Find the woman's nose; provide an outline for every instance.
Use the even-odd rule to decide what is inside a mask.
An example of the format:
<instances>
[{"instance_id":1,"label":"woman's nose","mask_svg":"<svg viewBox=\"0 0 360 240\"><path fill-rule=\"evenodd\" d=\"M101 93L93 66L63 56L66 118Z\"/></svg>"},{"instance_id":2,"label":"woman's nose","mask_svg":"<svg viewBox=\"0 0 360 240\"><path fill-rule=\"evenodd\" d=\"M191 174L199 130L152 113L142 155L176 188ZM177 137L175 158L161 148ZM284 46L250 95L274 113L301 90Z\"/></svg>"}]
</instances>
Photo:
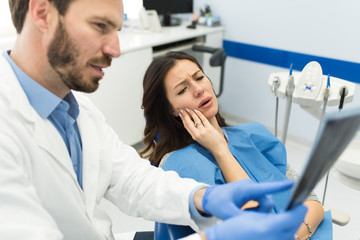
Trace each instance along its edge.
<instances>
[{"instance_id":1,"label":"woman's nose","mask_svg":"<svg viewBox=\"0 0 360 240\"><path fill-rule=\"evenodd\" d=\"M199 97L203 95L204 91L204 90L199 84L195 83L194 84L194 95L195 97Z\"/></svg>"}]
</instances>

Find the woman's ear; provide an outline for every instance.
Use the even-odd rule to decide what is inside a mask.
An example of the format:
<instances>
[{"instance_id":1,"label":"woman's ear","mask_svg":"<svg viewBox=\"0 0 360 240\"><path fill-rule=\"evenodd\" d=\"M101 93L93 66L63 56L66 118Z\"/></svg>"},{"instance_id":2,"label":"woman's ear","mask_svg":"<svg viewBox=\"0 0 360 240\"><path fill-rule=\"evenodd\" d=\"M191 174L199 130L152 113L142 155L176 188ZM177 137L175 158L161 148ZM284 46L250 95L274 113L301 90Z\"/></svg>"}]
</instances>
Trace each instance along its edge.
<instances>
[{"instance_id":1,"label":"woman's ear","mask_svg":"<svg viewBox=\"0 0 360 240\"><path fill-rule=\"evenodd\" d=\"M33 20L34 25L40 30L38 31L44 32L48 30L50 21L50 17L49 16L51 11L53 7L49 0L30 0L29 3L29 14L30 16Z\"/></svg>"}]
</instances>

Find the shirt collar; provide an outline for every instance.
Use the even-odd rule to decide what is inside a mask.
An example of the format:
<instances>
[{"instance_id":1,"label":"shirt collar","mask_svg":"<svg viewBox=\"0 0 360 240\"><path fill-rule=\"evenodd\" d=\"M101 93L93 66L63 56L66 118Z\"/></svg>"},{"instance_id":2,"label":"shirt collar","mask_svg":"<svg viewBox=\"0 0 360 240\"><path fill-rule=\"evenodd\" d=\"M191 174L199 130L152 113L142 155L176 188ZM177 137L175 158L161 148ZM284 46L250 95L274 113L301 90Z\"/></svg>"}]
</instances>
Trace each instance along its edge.
<instances>
[{"instance_id":1,"label":"shirt collar","mask_svg":"<svg viewBox=\"0 0 360 240\"><path fill-rule=\"evenodd\" d=\"M76 120L79 114L79 106L77 102L75 97L71 91L69 94L65 96L64 101L66 101L69 105L69 109L68 114L75 120Z\"/></svg>"},{"instance_id":2,"label":"shirt collar","mask_svg":"<svg viewBox=\"0 0 360 240\"><path fill-rule=\"evenodd\" d=\"M40 116L47 119L56 108L63 100L51 92L35 81L22 71L15 63L10 56L10 51L4 51L3 55L7 61L8 61L12 68L28 99L33 108L37 111ZM69 114L75 119L76 119L79 113L78 104L71 91L64 99L70 106Z\"/></svg>"}]
</instances>

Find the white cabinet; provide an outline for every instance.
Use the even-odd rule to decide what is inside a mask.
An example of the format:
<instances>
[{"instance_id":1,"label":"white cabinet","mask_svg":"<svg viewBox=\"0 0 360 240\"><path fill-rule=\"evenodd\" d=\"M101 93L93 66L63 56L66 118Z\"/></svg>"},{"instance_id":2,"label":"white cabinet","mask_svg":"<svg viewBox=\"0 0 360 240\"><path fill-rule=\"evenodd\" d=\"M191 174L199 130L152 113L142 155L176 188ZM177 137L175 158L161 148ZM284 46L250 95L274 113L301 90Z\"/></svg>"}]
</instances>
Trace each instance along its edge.
<instances>
[{"instance_id":1,"label":"white cabinet","mask_svg":"<svg viewBox=\"0 0 360 240\"><path fill-rule=\"evenodd\" d=\"M142 140L145 123L141 107L142 97L142 80L145 72L152 60L152 49L148 47L148 48L141 49L123 54L118 59L113 59L111 67L106 69L104 78L100 82L100 87L96 92L89 94L89 97L105 116L107 122L115 131L123 142L130 145L134 144Z\"/></svg>"}]
</instances>

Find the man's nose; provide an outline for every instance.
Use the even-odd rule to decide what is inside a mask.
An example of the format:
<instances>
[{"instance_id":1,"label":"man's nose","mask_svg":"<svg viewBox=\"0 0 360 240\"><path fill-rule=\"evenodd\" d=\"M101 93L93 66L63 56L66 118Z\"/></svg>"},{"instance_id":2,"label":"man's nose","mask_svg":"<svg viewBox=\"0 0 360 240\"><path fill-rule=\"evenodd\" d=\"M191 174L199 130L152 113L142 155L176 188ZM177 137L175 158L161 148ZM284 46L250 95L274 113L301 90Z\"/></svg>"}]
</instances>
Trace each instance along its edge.
<instances>
[{"instance_id":1,"label":"man's nose","mask_svg":"<svg viewBox=\"0 0 360 240\"><path fill-rule=\"evenodd\" d=\"M103 52L104 54L109 56L113 58L117 58L119 57L121 53L120 48L120 44L118 34L119 33L115 32L107 39L107 41L103 48Z\"/></svg>"}]
</instances>

